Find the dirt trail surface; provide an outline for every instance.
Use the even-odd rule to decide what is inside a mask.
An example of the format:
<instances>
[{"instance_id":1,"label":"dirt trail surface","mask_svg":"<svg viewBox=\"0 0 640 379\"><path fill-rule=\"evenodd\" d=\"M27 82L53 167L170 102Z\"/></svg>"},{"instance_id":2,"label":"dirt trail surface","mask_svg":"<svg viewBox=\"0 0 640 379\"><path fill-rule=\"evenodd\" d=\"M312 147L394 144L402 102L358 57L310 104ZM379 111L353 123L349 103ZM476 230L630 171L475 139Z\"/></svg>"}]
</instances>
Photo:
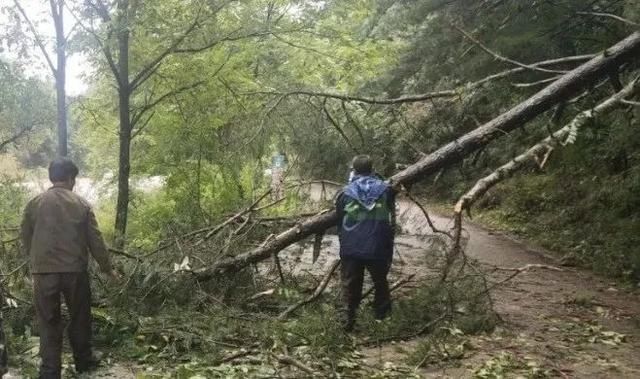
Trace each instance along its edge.
<instances>
[{"instance_id":1,"label":"dirt trail surface","mask_svg":"<svg viewBox=\"0 0 640 379\"><path fill-rule=\"evenodd\" d=\"M546 372L545 376L567 378L640 378L640 299L637 292L626 291L610 281L599 277L590 272L561 267L562 271L534 269L523 272L496 288L492 296L496 310L503 321L492 335L474 337L470 340L473 347L460 361L441 367L431 367L421 373L426 377L441 378L469 378L482 366L494 368L496 373L501 370L495 366L511 366L512 370L506 369L504 377L518 377L517 366L522 366L521 377L535 377L534 372ZM501 281L512 275L513 271L495 270L495 267L516 268L532 264L558 266L556 262L544 251L467 222L465 228L468 234L466 254L489 273L492 281ZM400 202L400 221L408 233L425 236L433 235L418 207L407 202ZM374 361L394 360L399 358L397 351L411 349L410 341L406 347L388 346L366 354ZM450 219L433 215L436 228L449 230Z\"/></svg>"}]
</instances>

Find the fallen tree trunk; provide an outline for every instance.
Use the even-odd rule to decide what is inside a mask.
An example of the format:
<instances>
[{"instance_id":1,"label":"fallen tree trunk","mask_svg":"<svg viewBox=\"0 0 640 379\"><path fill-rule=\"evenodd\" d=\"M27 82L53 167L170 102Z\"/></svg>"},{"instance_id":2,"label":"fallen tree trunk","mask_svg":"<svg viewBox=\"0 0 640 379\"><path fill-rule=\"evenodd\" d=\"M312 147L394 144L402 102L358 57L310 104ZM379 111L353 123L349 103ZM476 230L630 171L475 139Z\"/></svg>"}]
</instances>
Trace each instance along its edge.
<instances>
[{"instance_id":1,"label":"fallen tree trunk","mask_svg":"<svg viewBox=\"0 0 640 379\"><path fill-rule=\"evenodd\" d=\"M572 132L576 132L585 125L588 121L592 120L601 115L606 114L614 110L621 105L624 99L637 93L640 92L640 85L639 78L630 83L623 89L594 108L579 113L571 122L544 139L507 163L501 166L489 175L477 181L473 188L466 193L460 198L455 207L455 216L459 218L463 211L468 209L483 195L491 188L503 180L509 177L523 166L526 162L534 160L540 154L545 153L551 149L566 144L564 141L569 137Z\"/></svg>"},{"instance_id":2,"label":"fallen tree trunk","mask_svg":"<svg viewBox=\"0 0 640 379\"><path fill-rule=\"evenodd\" d=\"M640 56L640 32L635 32L597 57L569 72L553 83L523 102L506 112L458 139L447 144L392 177L390 181L394 184L411 184L425 176L431 174L444 167L461 160L468 155L493 140L523 125L560 102L565 101L587 86L592 84L600 78L607 77L612 70L616 70L621 64Z\"/></svg>"},{"instance_id":3,"label":"fallen tree trunk","mask_svg":"<svg viewBox=\"0 0 640 379\"><path fill-rule=\"evenodd\" d=\"M389 182L396 187L411 184L446 167L463 159L471 153L486 145L493 140L521 126L561 102L565 101L599 79L608 76L622 64L640 56L640 32L636 32L589 61L564 75L558 80L520 104L476 129L445 145L390 178ZM263 260L275 253L298 241L336 225L337 221L336 211L331 211L313 217L282 233L260 247L231 258L222 260L210 267L193 272L199 280L208 280L225 271L234 271Z\"/></svg>"},{"instance_id":4,"label":"fallen tree trunk","mask_svg":"<svg viewBox=\"0 0 640 379\"><path fill-rule=\"evenodd\" d=\"M461 246L462 225L463 211L469 211L472 205L493 186L512 175L518 170L524 166L525 162L536 159L537 155L545 152L545 157L541 164L545 162L552 149L558 146L565 145L573 133L575 133L589 121L599 115L608 113L616 109L624 99L638 92L638 77L622 90L593 108L579 113L571 122L544 139L507 163L501 166L489 175L484 177L477 181L473 188L463 195L456 204L454 210L454 221L453 238L454 244L447 257L449 263L462 251ZM443 281L447 278L449 271L448 265L442 276Z\"/></svg>"},{"instance_id":5,"label":"fallen tree trunk","mask_svg":"<svg viewBox=\"0 0 640 379\"><path fill-rule=\"evenodd\" d=\"M272 238L266 243L249 252L241 254L237 256L220 260L212 267L200 270L194 272L198 280L205 280L212 279L215 274L225 271L233 271L261 261L282 250L288 246L311 235L320 233L329 228L336 225L337 219L336 211L329 211L310 218Z\"/></svg>"}]
</instances>

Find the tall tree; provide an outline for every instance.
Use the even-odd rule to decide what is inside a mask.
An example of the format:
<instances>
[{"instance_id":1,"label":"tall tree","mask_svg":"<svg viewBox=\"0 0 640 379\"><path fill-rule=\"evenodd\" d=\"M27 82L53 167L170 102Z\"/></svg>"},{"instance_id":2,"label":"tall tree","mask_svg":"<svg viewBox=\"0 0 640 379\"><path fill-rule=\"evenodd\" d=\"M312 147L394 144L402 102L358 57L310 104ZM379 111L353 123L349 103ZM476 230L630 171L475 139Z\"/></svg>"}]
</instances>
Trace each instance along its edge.
<instances>
[{"instance_id":1,"label":"tall tree","mask_svg":"<svg viewBox=\"0 0 640 379\"><path fill-rule=\"evenodd\" d=\"M155 114L154 108L176 95L202 85L204 81L200 79L174 86L162 93L156 95L154 86L149 84L155 78L166 61L178 55L191 55L207 51L223 42L273 34L275 30L259 30L248 24L239 26L219 20L221 12L230 6L234 1L213 2L197 0L183 2L171 1L156 3L125 0L108 1L94 0L87 2L89 14L99 19L99 26L81 24L83 28L95 37L107 65L116 83L118 95L119 135L118 192L116 209L115 230L116 246L124 246L130 198L131 152L132 140L148 125ZM238 4L239 11L243 10L244 4Z\"/></svg>"},{"instance_id":2,"label":"tall tree","mask_svg":"<svg viewBox=\"0 0 640 379\"><path fill-rule=\"evenodd\" d=\"M56 91L57 105L57 126L58 144L57 151L59 156L67 156L68 152L67 112L66 89L67 43L71 35L65 35L64 12L65 0L49 0L49 4L53 26L55 30L55 64L45 40L37 30L33 21L23 7L19 0L14 0L14 5L22 17L26 22L31 33L54 78Z\"/></svg>"}]
</instances>

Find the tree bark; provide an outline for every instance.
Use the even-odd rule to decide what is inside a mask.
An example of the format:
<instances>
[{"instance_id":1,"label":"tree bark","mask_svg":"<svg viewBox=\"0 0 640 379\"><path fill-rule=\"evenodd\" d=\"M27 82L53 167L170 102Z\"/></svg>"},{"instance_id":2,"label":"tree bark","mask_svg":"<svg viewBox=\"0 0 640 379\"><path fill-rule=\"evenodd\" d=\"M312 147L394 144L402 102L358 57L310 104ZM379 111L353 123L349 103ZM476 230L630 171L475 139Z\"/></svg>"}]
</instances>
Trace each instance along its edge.
<instances>
[{"instance_id":1,"label":"tree bark","mask_svg":"<svg viewBox=\"0 0 640 379\"><path fill-rule=\"evenodd\" d=\"M68 155L67 121L66 86L66 37L64 31L64 21L63 12L64 0L57 0L59 1L50 0L51 9L56 33L56 45L57 65L54 73L56 90L57 106L57 124L58 146L58 155L64 157Z\"/></svg>"},{"instance_id":2,"label":"tree bark","mask_svg":"<svg viewBox=\"0 0 640 379\"><path fill-rule=\"evenodd\" d=\"M568 99L599 79L607 75L622 64L640 56L640 32L635 32L593 59L564 75L560 79L510 110L474 130L443 146L402 171L391 177L389 181L395 187L414 183L427 176L435 173L442 168L462 160L468 155L503 135L521 126L559 103ZM208 280L225 271L235 271L262 260L298 241L336 225L338 216L334 210L313 217L290 229L283 232L262 246L234 257L222 260L210 267L197 271L196 274L200 280Z\"/></svg>"},{"instance_id":3,"label":"tree bark","mask_svg":"<svg viewBox=\"0 0 640 379\"><path fill-rule=\"evenodd\" d=\"M595 108L586 110L578 114L571 122L544 139L507 163L501 166L489 175L477 181L475 185L466 193L460 198L455 207L455 213L458 217L464 210L468 209L481 197L490 189L498 183L514 174L518 170L524 166L526 162L532 161L537 156L557 147L566 144L564 141L569 137L573 130L576 132L586 124L597 117L611 112L621 105L624 99L631 96L640 91L640 84L637 79L625 86L622 90L598 105Z\"/></svg>"},{"instance_id":4,"label":"tree bark","mask_svg":"<svg viewBox=\"0 0 640 379\"><path fill-rule=\"evenodd\" d=\"M132 133L130 109L131 86L129 82L129 31L128 27L121 27L118 33L118 71L119 119L120 124L119 131L119 161L118 184L118 192L116 209L115 232L115 239L114 243L117 248L123 248L125 243L130 193L129 181L130 175L130 156ZM121 10L120 25L128 25L127 13L128 4L126 1L120 4Z\"/></svg>"},{"instance_id":5,"label":"tree bark","mask_svg":"<svg viewBox=\"0 0 640 379\"><path fill-rule=\"evenodd\" d=\"M125 242L128 214L128 208L130 197L130 188L129 184L130 172L131 128L130 130L129 105L129 93L120 93L120 108L119 112L120 118L119 143L119 160L118 183L118 191L116 211L115 230L115 247L122 248Z\"/></svg>"}]
</instances>

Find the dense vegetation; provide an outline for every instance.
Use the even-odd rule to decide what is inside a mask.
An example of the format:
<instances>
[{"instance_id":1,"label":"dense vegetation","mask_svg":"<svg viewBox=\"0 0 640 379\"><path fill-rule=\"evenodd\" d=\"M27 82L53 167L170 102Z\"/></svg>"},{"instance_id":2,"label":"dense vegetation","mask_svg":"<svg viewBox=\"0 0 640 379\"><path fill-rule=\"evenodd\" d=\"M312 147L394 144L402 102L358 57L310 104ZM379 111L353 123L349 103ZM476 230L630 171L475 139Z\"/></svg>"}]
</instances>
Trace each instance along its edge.
<instances>
[{"instance_id":1,"label":"dense vegetation","mask_svg":"<svg viewBox=\"0 0 640 379\"><path fill-rule=\"evenodd\" d=\"M117 290L99 283L96 296L109 308L96 307L101 346L121 346L128 359L151 365L197 352L189 362L173 366L179 377L236 373L239 377L247 367L220 366L230 349L259 350L262 361L276 360L293 345L306 348L291 355L326 358L316 368L348 373L356 343L335 329L334 298L302 309L301 316L283 323L273 319L286 305L304 298L315 282L313 275L287 279L273 297L251 299L279 279L274 271L263 277L244 270L233 278L199 282L190 272L255 247L271 234L296 221L288 217L321 209L302 190L260 212L257 220L243 214L216 231L215 226L261 197L271 182L265 173L275 152L285 152L289 161L288 184L311 180L345 181L350 158L357 153L372 154L382 175L388 176L510 109L588 58L571 60L536 70L522 66L557 58L600 53L639 28L640 4L634 0L569 0L524 2L519 0L397 1L386 0L114 1L65 1L63 6L68 37L63 54L83 56L93 69L87 77L88 91L67 100L70 156L80 163L83 173L105 186L96 207L107 239L113 242L126 282ZM632 282L640 281L640 135L636 132L640 107L632 101L611 114L597 118L572 135L576 142L553 151L543 166L532 161L518 176L493 188L477 206L482 220L533 239L584 266ZM15 232L28 192L20 183L42 176L42 169L56 153L56 83L21 67L42 65L42 49L55 56L54 39L37 36L43 25L53 22L49 14L34 12L28 22L13 1L3 0L2 57L0 64L0 143L3 184L0 188L0 221L3 228L2 273L13 273L2 281L18 308L9 312L14 343L29 347L29 284L21 264ZM640 60L634 59L562 105L413 187L430 202L452 204L480 179L636 78ZM447 321L467 333L490 330L496 322L485 297L471 300L466 292L480 283L466 277L452 285L423 280L400 305L404 315L383 326L366 319L378 340L413 335L438 317L441 310L458 307L474 310L475 318L457 314ZM150 193L128 183L158 175L165 185ZM451 94L422 101L375 101L450 90ZM487 77L519 66L520 72L478 84ZM409 375L401 369L387 375Z\"/></svg>"}]
</instances>

